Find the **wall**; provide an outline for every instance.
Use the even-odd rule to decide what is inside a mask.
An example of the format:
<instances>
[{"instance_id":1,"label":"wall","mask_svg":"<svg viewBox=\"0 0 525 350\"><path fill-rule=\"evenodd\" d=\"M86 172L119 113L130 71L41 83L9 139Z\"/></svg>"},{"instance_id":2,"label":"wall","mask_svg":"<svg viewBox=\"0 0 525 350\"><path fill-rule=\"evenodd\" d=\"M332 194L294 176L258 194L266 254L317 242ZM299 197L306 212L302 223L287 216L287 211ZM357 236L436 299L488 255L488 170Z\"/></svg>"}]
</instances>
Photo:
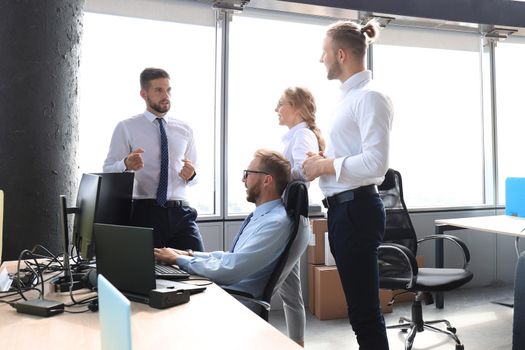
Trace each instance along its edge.
<instances>
[{"instance_id":1,"label":"wall","mask_svg":"<svg viewBox=\"0 0 525 350\"><path fill-rule=\"evenodd\" d=\"M83 0L29 0L25 1L0 1L0 158L2 162L0 169L0 186L5 193L3 260L17 259L22 249L30 249L36 244L43 244L57 253L59 244L58 221L59 194L65 194L70 198L76 186L76 153L78 141L78 79L77 74L79 63Z\"/></svg>"}]
</instances>

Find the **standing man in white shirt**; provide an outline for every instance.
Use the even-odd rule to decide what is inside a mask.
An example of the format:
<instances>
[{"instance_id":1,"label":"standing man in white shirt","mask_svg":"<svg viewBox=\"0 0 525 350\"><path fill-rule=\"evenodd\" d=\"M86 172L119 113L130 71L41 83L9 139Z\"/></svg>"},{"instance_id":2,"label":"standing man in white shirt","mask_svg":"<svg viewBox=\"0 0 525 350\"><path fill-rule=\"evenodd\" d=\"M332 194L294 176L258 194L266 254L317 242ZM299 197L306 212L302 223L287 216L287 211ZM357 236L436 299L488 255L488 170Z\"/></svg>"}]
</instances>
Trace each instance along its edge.
<instances>
[{"instance_id":1,"label":"standing man in white shirt","mask_svg":"<svg viewBox=\"0 0 525 350\"><path fill-rule=\"evenodd\" d=\"M383 240L385 225L385 213L383 204L377 192L377 185L381 184L388 168L389 150L389 137L393 114L393 109L390 99L376 89L372 81L371 72L365 69L365 56L369 43L377 38L379 26L373 19L363 26L348 21L336 23L329 27L324 40L321 61L326 66L328 79L340 79L342 96L329 132L327 145L325 153L313 154L303 163L303 171L307 179L312 180L319 177L319 184L326 198L322 202L328 209L328 225L330 249L335 259L342 283L348 307L349 320L355 333L361 350L379 350L388 349L388 341L383 317L381 313L378 294L379 286L377 249Z\"/></svg>"},{"instance_id":2,"label":"standing man in white shirt","mask_svg":"<svg viewBox=\"0 0 525 350\"><path fill-rule=\"evenodd\" d=\"M195 184L197 179L196 173L197 153L192 129L185 123L167 115L171 105L171 95L170 76L166 71L156 68L147 68L140 74L140 95L146 103L146 109L143 113L118 123L113 134L109 151L103 167L104 172L112 172L135 171L135 180L133 197L132 224L136 226L154 228L155 247L170 247L180 249L203 250L202 240L196 221L197 213L195 209L189 206L186 193L186 186Z\"/></svg>"}]
</instances>

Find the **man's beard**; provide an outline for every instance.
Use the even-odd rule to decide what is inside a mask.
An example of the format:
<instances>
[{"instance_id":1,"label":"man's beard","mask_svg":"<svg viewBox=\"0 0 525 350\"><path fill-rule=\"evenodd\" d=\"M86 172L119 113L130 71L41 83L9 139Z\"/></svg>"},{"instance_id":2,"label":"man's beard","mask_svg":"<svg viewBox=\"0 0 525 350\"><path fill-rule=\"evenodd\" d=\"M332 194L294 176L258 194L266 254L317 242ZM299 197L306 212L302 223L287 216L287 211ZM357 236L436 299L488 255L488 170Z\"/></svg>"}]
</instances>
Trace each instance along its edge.
<instances>
[{"instance_id":1,"label":"man's beard","mask_svg":"<svg viewBox=\"0 0 525 350\"><path fill-rule=\"evenodd\" d=\"M148 104L148 106L155 111L161 114L163 114L168 112L170 108L170 104L169 99L166 107L162 107L161 104L161 103L167 101L165 100L160 101L158 104L153 103L149 97L147 98Z\"/></svg>"},{"instance_id":2,"label":"man's beard","mask_svg":"<svg viewBox=\"0 0 525 350\"><path fill-rule=\"evenodd\" d=\"M260 190L260 184L258 184L252 187L247 190L247 201L252 203L256 203L257 200L260 196L261 191Z\"/></svg>"},{"instance_id":3,"label":"man's beard","mask_svg":"<svg viewBox=\"0 0 525 350\"><path fill-rule=\"evenodd\" d=\"M342 71L341 67L338 61L335 61L332 65L328 67L327 72L327 79L330 80L339 79L337 78L341 75Z\"/></svg>"}]
</instances>

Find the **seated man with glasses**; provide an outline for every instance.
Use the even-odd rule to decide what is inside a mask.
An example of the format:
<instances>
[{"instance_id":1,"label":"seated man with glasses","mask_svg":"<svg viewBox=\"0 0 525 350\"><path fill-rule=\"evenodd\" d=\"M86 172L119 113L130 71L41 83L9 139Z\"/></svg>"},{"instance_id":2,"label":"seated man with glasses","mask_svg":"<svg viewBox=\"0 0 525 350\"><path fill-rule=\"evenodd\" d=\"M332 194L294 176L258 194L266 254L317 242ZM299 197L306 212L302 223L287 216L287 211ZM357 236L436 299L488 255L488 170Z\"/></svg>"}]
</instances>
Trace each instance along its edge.
<instances>
[{"instance_id":1,"label":"seated man with glasses","mask_svg":"<svg viewBox=\"0 0 525 350\"><path fill-rule=\"evenodd\" d=\"M257 298L261 297L264 289L278 260L284 249L291 233L292 223L283 205L281 197L290 179L290 163L283 155L275 151L263 150L258 150L247 169L243 173L243 181L246 187L247 201L255 203L256 208L244 221L229 251L199 252L185 251L169 248L155 249L155 256L158 260L172 264L176 264L189 273L206 277L220 285L236 290L249 293Z\"/></svg>"}]
</instances>

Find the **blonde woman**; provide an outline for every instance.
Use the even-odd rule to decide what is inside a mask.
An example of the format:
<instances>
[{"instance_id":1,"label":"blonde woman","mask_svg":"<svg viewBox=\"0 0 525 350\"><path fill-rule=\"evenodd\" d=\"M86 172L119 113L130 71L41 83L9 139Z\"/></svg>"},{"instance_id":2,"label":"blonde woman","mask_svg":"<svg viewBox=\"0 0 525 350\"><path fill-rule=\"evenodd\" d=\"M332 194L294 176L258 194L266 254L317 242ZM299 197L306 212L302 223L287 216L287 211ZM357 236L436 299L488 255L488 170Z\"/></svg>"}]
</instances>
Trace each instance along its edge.
<instances>
[{"instance_id":1,"label":"blonde woman","mask_svg":"<svg viewBox=\"0 0 525 350\"><path fill-rule=\"evenodd\" d=\"M311 152L318 153L324 150L324 141L315 122L315 115L316 107L314 97L307 89L299 87L294 87L285 89L275 109L279 117L279 124L285 126L290 130L283 136L284 150L283 154L291 162L291 179L306 181L302 171L302 163L307 157L307 153ZM299 260L284 281L278 292L283 300L285 315L289 337L300 345L304 347L305 312L301 289ZM307 245L307 239L304 239L304 244L297 244L298 249L303 249L299 252L290 252L290 256L301 256Z\"/></svg>"},{"instance_id":2,"label":"blonde woman","mask_svg":"<svg viewBox=\"0 0 525 350\"><path fill-rule=\"evenodd\" d=\"M316 108L314 97L308 89L300 87L293 87L285 89L279 101L275 110L279 117L279 124L288 127L289 131L283 136L284 150L283 155L290 161L292 168L292 179L305 181L302 169L302 163L307 157L308 152L318 153L324 151L325 143L320 131L316 124L316 120L315 116Z\"/></svg>"}]
</instances>

